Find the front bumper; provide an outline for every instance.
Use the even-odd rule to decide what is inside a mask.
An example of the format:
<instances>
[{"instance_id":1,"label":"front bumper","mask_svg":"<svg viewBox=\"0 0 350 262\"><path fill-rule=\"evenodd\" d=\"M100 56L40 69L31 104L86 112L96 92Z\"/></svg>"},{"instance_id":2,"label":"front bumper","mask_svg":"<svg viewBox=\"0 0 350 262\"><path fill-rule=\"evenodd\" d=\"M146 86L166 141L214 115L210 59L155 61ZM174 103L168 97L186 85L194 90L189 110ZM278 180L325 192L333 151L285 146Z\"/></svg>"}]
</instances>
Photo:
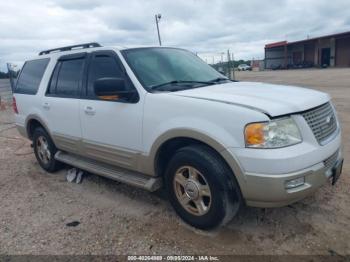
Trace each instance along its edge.
<instances>
[{"instance_id":1,"label":"front bumper","mask_svg":"<svg viewBox=\"0 0 350 262\"><path fill-rule=\"evenodd\" d=\"M332 173L332 169L337 162L342 160L343 156L341 146L341 135L339 134L334 140L324 146L313 145L305 142L298 145L281 149L272 150L246 149L230 149L226 152L235 158L236 164L231 166L239 184L243 196L248 206L263 207L279 207L287 205L302 199L311 194L331 179ZM306 182L302 185L291 189L286 189L286 182L303 176Z\"/></svg>"},{"instance_id":2,"label":"front bumper","mask_svg":"<svg viewBox=\"0 0 350 262\"><path fill-rule=\"evenodd\" d=\"M332 170L336 163L343 160L340 149L337 153L338 154L332 165L326 167L324 161L310 167L297 172L279 175L273 175L246 173L245 176L247 185L249 185L245 193L247 195L246 199L246 203L248 206L263 207L279 207L287 205L302 199L313 193L322 186L327 183L331 184L332 174L333 176ZM299 178L304 177L306 182L302 185L291 189L286 189L286 182L293 179Z\"/></svg>"}]
</instances>

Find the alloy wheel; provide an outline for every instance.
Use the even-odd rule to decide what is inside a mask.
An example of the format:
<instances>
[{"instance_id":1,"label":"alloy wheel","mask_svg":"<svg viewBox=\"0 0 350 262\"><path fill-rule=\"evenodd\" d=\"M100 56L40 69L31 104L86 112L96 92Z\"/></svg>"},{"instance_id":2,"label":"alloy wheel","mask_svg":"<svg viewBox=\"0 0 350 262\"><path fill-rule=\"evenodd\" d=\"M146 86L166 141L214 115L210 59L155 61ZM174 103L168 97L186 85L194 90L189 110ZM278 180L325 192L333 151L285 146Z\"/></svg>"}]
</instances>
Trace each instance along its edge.
<instances>
[{"instance_id":1,"label":"alloy wheel","mask_svg":"<svg viewBox=\"0 0 350 262\"><path fill-rule=\"evenodd\" d=\"M185 210L194 215L199 216L203 216L209 211L212 200L212 197L209 185L207 181L203 175L195 168L190 166L183 166L178 169L174 177L173 184L175 193L177 198L179 202Z\"/></svg>"}]
</instances>

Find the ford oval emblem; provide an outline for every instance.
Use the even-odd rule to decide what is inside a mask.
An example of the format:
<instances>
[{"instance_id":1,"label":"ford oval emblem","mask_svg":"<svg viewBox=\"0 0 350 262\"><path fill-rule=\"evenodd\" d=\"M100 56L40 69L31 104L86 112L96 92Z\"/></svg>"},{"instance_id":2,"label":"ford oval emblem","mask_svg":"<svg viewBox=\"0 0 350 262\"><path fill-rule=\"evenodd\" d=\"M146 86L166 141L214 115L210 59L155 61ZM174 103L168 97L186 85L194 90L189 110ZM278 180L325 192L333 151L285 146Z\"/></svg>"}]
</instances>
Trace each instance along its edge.
<instances>
[{"instance_id":1,"label":"ford oval emblem","mask_svg":"<svg viewBox=\"0 0 350 262\"><path fill-rule=\"evenodd\" d=\"M329 125L331 125L333 121L333 116L331 115L329 116L327 116L326 120L326 124Z\"/></svg>"}]
</instances>

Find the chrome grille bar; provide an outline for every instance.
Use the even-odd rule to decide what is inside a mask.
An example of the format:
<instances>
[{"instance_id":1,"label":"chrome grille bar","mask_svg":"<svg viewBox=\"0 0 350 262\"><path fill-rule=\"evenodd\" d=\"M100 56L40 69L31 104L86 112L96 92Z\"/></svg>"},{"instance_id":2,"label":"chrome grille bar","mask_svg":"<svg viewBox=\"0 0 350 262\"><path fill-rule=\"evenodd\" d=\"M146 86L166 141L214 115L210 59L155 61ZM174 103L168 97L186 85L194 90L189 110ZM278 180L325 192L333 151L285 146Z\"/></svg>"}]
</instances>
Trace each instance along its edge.
<instances>
[{"instance_id":1,"label":"chrome grille bar","mask_svg":"<svg viewBox=\"0 0 350 262\"><path fill-rule=\"evenodd\" d=\"M325 160L324 159L324 164L326 169L332 168L335 164L337 160L339 152L339 150L337 150L337 151Z\"/></svg>"},{"instance_id":2,"label":"chrome grille bar","mask_svg":"<svg viewBox=\"0 0 350 262\"><path fill-rule=\"evenodd\" d=\"M333 108L329 102L318 107L314 108L302 113L302 115L312 130L318 142L322 145L337 129L337 122L335 114Z\"/></svg>"}]
</instances>

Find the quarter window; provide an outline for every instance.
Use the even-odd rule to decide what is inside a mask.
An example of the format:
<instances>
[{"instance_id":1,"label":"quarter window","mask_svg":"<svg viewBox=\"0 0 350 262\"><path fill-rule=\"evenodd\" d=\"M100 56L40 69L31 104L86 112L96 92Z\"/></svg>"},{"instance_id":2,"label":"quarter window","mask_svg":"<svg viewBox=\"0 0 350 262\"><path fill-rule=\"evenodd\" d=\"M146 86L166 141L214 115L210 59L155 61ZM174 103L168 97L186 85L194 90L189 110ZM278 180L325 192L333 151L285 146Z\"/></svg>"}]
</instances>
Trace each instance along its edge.
<instances>
[{"instance_id":1,"label":"quarter window","mask_svg":"<svg viewBox=\"0 0 350 262\"><path fill-rule=\"evenodd\" d=\"M48 57L47 59L40 59L36 60L28 61L25 63L21 72L15 89L15 93L30 94L35 95L37 92L47 66L49 62L49 61Z\"/></svg>"}]
</instances>

